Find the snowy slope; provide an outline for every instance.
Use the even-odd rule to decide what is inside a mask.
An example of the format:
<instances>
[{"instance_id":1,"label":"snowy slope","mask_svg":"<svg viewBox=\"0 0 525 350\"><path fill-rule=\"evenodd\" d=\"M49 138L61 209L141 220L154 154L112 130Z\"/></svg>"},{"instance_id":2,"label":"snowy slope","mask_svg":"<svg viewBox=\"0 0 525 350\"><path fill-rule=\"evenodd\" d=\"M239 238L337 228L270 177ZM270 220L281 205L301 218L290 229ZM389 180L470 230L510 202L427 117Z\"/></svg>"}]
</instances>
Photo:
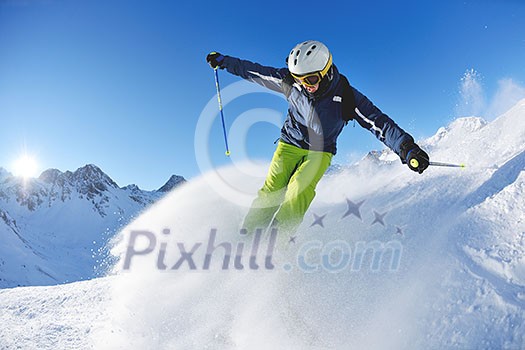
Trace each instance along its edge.
<instances>
[{"instance_id":1,"label":"snowy slope","mask_svg":"<svg viewBox=\"0 0 525 350\"><path fill-rule=\"evenodd\" d=\"M92 278L105 272L103 263L107 256L107 243L120 229L145 208L165 194L165 189L178 185L177 180L184 181L182 178L174 176L158 191L143 191L134 185L121 188L95 165L87 165L73 172L63 173L56 169L47 170L37 179L25 180L12 176L4 170L0 170L0 239L3 243L0 247L0 288L24 285L47 285Z\"/></svg>"},{"instance_id":2,"label":"snowy slope","mask_svg":"<svg viewBox=\"0 0 525 350\"><path fill-rule=\"evenodd\" d=\"M110 285L106 277L87 281L55 286L23 287L0 290L0 349L92 349L91 333L96 331L98 327L103 327L107 318L105 307Z\"/></svg>"},{"instance_id":3,"label":"snowy slope","mask_svg":"<svg viewBox=\"0 0 525 350\"><path fill-rule=\"evenodd\" d=\"M171 192L123 229L114 242L113 253L121 259L115 267L116 276L49 288L46 293L65 296L65 301L79 299L87 304L69 313L55 302L43 307L42 288L0 290L0 337L5 347L68 349L70 339L77 339L76 348L121 349L523 349L525 345L525 200L525 100L490 124L475 118L458 119L424 142L434 161L467 162L467 169L431 168L421 176L411 172L387 152L368 157L355 166L339 170L324 178L318 188L318 194L296 237L279 236L270 259L266 249L272 246L268 236L263 237L258 249L252 251L254 237L239 234L238 225L246 210L247 198L261 185L261 179L246 174L265 173L265 166L245 165L220 169L184 185ZM149 249L151 253L129 258L129 269L124 269L129 251L143 252ZM56 316L56 328L42 326ZM231 259L227 261L225 254L231 247ZM26 336L28 329L35 330L34 335Z\"/></svg>"}]
</instances>

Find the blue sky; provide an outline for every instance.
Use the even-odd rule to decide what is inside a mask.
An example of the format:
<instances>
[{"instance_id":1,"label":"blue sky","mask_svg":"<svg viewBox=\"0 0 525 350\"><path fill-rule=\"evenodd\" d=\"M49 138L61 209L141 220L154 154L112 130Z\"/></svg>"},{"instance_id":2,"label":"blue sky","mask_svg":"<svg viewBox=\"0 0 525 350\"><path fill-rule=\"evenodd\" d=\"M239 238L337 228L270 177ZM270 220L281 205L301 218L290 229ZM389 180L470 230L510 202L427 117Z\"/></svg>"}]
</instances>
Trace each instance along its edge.
<instances>
[{"instance_id":1,"label":"blue sky","mask_svg":"<svg viewBox=\"0 0 525 350\"><path fill-rule=\"evenodd\" d=\"M213 166L226 165L233 160L225 157L221 126L217 118L205 140L195 139L197 123L208 103L216 103L213 71L205 62L205 55L213 50L276 67L283 66L286 55L296 43L308 39L322 40L332 51L335 63L357 88L417 139L429 136L459 115L476 114L489 118L525 93L525 24L525 5L516 0L440 1L383 1L293 2L270 1L249 3L244 1L220 2L90 0L0 0L0 166L7 169L24 151L35 156L41 169L73 170L87 163L97 164L121 186L134 183L145 189L157 189L174 173L190 178L201 174L195 149L196 143L203 143ZM229 128L242 113L264 121L252 124L241 144L248 159L270 160L275 146L273 142L279 135L279 127L263 120L283 117L287 106L277 95L253 93L236 97L224 110ZM335 162L346 163L383 146L367 130L349 125L340 137ZM220 70L221 85L225 88L240 80ZM466 84L466 75L477 89L470 91L472 84Z\"/></svg>"}]
</instances>

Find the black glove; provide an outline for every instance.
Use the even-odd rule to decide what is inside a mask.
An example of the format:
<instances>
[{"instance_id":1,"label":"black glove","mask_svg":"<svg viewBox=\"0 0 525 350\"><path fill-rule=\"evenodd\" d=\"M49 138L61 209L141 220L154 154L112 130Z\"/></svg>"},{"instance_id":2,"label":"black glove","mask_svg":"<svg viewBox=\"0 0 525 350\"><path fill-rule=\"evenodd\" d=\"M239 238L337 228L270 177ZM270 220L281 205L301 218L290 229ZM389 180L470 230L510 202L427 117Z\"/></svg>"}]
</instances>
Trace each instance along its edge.
<instances>
[{"instance_id":1,"label":"black glove","mask_svg":"<svg viewBox=\"0 0 525 350\"><path fill-rule=\"evenodd\" d=\"M222 68L221 65L224 59L224 56L221 54L216 52L212 52L207 55L206 60L211 67L215 69L216 68Z\"/></svg>"},{"instance_id":2,"label":"black glove","mask_svg":"<svg viewBox=\"0 0 525 350\"><path fill-rule=\"evenodd\" d=\"M428 168L429 164L429 157L427 153L421 149L418 145L411 141L405 143L401 145L401 153L400 155L403 162L407 164L410 169L419 173L422 174L424 170Z\"/></svg>"}]
</instances>

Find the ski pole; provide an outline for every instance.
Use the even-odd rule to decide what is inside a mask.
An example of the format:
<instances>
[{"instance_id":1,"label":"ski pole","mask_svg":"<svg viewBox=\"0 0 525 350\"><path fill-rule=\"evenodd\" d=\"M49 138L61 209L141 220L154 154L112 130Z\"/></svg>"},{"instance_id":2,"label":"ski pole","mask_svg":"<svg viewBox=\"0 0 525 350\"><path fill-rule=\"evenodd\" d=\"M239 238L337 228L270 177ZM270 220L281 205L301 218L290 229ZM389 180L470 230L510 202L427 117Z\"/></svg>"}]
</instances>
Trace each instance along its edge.
<instances>
[{"instance_id":1,"label":"ski pole","mask_svg":"<svg viewBox=\"0 0 525 350\"><path fill-rule=\"evenodd\" d=\"M460 164L454 164L438 162L429 162L429 166L449 167L458 168L465 168L466 166L466 165L462 163Z\"/></svg>"},{"instance_id":2,"label":"ski pole","mask_svg":"<svg viewBox=\"0 0 525 350\"><path fill-rule=\"evenodd\" d=\"M214 68L215 74L215 80L217 93L219 108L221 116L222 125L224 138L225 142L226 152L225 151L226 156L230 156L230 152L228 144L227 134L225 125L225 121L224 117L222 104L220 90L218 74L218 67Z\"/></svg>"}]
</instances>

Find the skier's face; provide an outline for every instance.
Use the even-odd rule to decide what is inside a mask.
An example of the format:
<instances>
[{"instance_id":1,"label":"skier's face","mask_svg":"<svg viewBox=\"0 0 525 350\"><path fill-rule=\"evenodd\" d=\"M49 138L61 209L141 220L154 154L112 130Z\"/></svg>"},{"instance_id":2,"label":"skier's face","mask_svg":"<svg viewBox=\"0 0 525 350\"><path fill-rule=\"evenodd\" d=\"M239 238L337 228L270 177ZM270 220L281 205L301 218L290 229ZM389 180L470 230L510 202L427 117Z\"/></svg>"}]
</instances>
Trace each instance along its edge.
<instances>
[{"instance_id":1,"label":"skier's face","mask_svg":"<svg viewBox=\"0 0 525 350\"><path fill-rule=\"evenodd\" d=\"M321 72L315 72L313 73L312 73L300 76L296 75L292 73L292 75L295 81L300 84L310 93L314 93L318 90L320 82L321 82L322 78Z\"/></svg>"},{"instance_id":2,"label":"skier's face","mask_svg":"<svg viewBox=\"0 0 525 350\"><path fill-rule=\"evenodd\" d=\"M314 93L318 90L319 86L319 83L316 84L312 86L304 84L301 85L306 89L306 91L309 93Z\"/></svg>"}]
</instances>

